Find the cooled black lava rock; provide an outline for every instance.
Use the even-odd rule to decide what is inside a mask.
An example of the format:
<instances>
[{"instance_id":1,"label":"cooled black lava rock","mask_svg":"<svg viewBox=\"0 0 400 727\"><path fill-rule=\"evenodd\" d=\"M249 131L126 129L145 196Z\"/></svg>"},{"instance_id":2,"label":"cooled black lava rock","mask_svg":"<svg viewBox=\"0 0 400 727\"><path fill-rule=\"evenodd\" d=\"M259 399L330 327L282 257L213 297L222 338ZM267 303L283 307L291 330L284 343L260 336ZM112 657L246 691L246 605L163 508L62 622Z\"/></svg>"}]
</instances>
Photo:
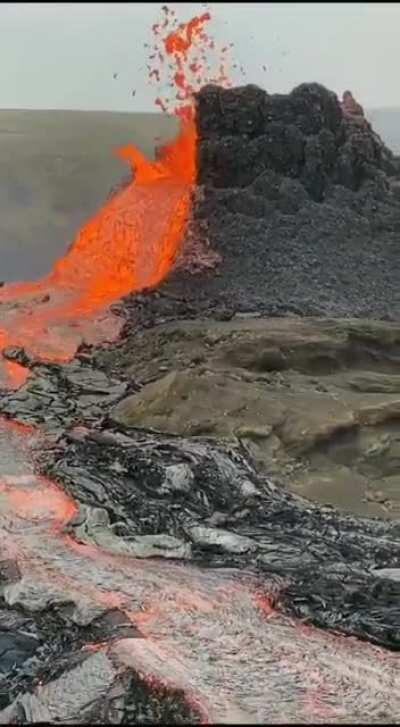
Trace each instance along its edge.
<instances>
[{"instance_id":1,"label":"cooled black lava rock","mask_svg":"<svg viewBox=\"0 0 400 727\"><path fill-rule=\"evenodd\" d=\"M150 687L145 681L136 675L132 676L128 674L125 677L121 724L138 724L142 725L167 724L175 725L184 724L196 724L201 723L201 718L198 712L192 707L188 703L183 692L176 689L172 689Z\"/></svg>"},{"instance_id":2,"label":"cooled black lava rock","mask_svg":"<svg viewBox=\"0 0 400 727\"><path fill-rule=\"evenodd\" d=\"M330 507L315 504L288 492L257 472L240 447L204 438L183 438L127 429L130 435L117 430L94 431L84 430L68 435L68 446L44 454L41 464L44 472L57 480L78 501L108 512L107 526L115 524L113 541L106 541L114 548L127 536L168 536L188 544L192 551L186 556L203 566L249 569L276 586L276 597L280 609L317 625L360 637L396 650L400 649L400 617L397 605L400 595L400 557L399 524L341 514Z\"/></svg>"},{"instance_id":3,"label":"cooled black lava rock","mask_svg":"<svg viewBox=\"0 0 400 727\"><path fill-rule=\"evenodd\" d=\"M218 275L208 272L199 277L194 287L192 276L177 271L169 280L169 288L178 296L207 299L218 306L234 301L236 310L258 310L273 316L280 314L358 316L381 318L398 318L400 314L400 263L398 245L400 228L399 163L365 119L345 118L335 94L316 83L300 85L287 95L270 95L253 85L225 90L216 86L203 87L197 97L198 151L198 182L203 188L203 197L196 203L194 214L197 221L207 225L209 245L221 258Z\"/></svg>"},{"instance_id":4,"label":"cooled black lava rock","mask_svg":"<svg viewBox=\"0 0 400 727\"><path fill-rule=\"evenodd\" d=\"M312 199L321 202L329 185L338 183L352 190L358 190L366 180L375 178L383 172L396 173L394 158L366 121L362 124L344 117L336 95L317 83L300 85L287 95L270 95L255 86L224 90L216 86L205 86L197 96L197 109L199 140L199 182L221 188L245 187L251 184L266 170L293 178L299 178Z\"/></svg>"}]
</instances>

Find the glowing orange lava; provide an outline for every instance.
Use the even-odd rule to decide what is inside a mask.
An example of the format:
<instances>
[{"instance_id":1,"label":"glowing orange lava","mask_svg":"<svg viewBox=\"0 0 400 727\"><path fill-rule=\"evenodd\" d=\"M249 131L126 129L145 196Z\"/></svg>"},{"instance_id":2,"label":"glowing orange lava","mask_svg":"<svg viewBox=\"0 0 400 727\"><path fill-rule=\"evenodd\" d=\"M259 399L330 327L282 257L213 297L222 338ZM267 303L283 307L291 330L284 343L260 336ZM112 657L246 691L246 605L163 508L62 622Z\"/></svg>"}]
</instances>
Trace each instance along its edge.
<instances>
[{"instance_id":1,"label":"glowing orange lava","mask_svg":"<svg viewBox=\"0 0 400 727\"><path fill-rule=\"evenodd\" d=\"M176 93L172 103L162 92L156 102L181 119L181 130L176 140L159 148L157 161L150 161L132 144L118 150L118 155L131 166L133 173L132 181L111 198L81 229L64 257L59 260L48 275L36 282L5 285L0 292L1 319L0 350L9 345L22 347L41 360L64 362L70 359L81 342L96 343L117 337L121 323L106 310L112 302L130 292L156 286L170 271L177 256L191 209L191 191L196 179L196 132L193 93L204 83L212 80L221 82L222 78L208 75L209 68L205 62L205 51L216 46L205 33L204 26L210 19L210 14L206 13L177 26L173 11L163 7L163 21L153 26L155 43L151 57L156 65L148 67L150 81L161 81L161 70L167 66L171 86L175 87ZM20 387L28 374L17 362L4 362L0 366L0 386ZM218 69L224 65L221 56L218 60Z\"/></svg>"}]
</instances>

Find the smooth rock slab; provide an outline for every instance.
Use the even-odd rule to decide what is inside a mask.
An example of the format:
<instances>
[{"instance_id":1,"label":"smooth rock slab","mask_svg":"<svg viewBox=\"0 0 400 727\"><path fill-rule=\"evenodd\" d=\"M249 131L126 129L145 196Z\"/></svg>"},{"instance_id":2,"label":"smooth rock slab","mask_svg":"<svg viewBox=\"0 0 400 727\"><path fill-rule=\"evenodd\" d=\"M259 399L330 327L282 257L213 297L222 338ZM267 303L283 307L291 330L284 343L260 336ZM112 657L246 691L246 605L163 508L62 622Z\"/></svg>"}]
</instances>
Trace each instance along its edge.
<instances>
[{"instance_id":1,"label":"smooth rock slab","mask_svg":"<svg viewBox=\"0 0 400 727\"><path fill-rule=\"evenodd\" d=\"M257 543L250 538L247 538L225 530L214 528L209 528L202 526L196 526L185 530L193 542L206 548L211 547L219 548L229 553L242 554L257 550Z\"/></svg>"},{"instance_id":2,"label":"smooth rock slab","mask_svg":"<svg viewBox=\"0 0 400 727\"><path fill-rule=\"evenodd\" d=\"M13 723L22 707L26 723L36 723L40 722L61 723L84 720L85 712L92 710L96 702L106 695L117 676L118 671L104 651L97 651L91 655L78 667L64 674L59 678L42 687L38 687L34 694L25 694L11 705L0 713L0 720L3 725Z\"/></svg>"}]
</instances>

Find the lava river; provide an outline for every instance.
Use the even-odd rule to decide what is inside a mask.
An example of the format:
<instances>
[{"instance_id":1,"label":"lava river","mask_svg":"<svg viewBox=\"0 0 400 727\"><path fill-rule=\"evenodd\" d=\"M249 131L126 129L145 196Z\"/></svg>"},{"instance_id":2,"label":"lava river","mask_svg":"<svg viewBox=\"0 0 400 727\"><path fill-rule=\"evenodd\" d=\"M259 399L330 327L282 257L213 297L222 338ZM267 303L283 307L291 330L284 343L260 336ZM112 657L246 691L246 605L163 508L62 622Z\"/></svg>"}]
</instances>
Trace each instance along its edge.
<instances>
[{"instance_id":1,"label":"lava river","mask_svg":"<svg viewBox=\"0 0 400 727\"><path fill-rule=\"evenodd\" d=\"M120 608L140 632L141 638L125 639L98 647L122 668L132 669L151 683L181 689L196 710L202 723L315 723L363 721L367 713L373 723L381 721L382 710L394 718L400 710L400 673L398 656L353 639L331 634L297 623L275 612L253 579L235 571L199 569L191 565L157 560L143 560L113 553L75 540L65 533L65 526L75 513L75 503L52 483L34 474L28 451L41 434L25 427L0 427L0 539L2 559L17 559L22 578L18 582L5 586L3 596L10 607L25 603L33 611L45 608L47 604L73 603L75 621L82 624L110 608ZM84 690L76 684L72 687L75 698L59 699L63 681L38 687L34 695L48 719L61 722L79 717L80 709L95 696L99 678L107 686L107 671L96 672L97 682L88 668L88 673L76 675L84 682Z\"/></svg>"},{"instance_id":2,"label":"lava river","mask_svg":"<svg viewBox=\"0 0 400 727\"><path fill-rule=\"evenodd\" d=\"M369 715L372 722L382 719L382 703L390 719L400 714L400 670L397 656L356 640L326 633L294 622L273 611L252 577L232 571L199 569L191 565L156 559L146 561L78 542L64 531L77 508L73 500L54 484L35 474L30 451L45 434L1 419L0 428L0 539L2 559L16 559L23 578L3 588L3 597L9 607L28 602L32 611L43 609L48 604L73 603L77 622L89 622L91 615L117 607L138 627L142 636L98 646L96 659L104 658L96 672L70 673L68 683L60 679L38 688L31 699L31 721L67 722L79 718L84 704L94 698L98 689L106 689L112 664L135 671L151 683L181 688L203 723L357 722ZM162 21L153 28L158 55L169 54L181 104L182 130L177 140L165 148L157 162L148 162L132 145L119 152L134 168L134 179L110 199L94 218L87 222L65 255L44 280L3 286L0 294L1 318L0 347L23 347L31 356L48 361L68 361L82 341L97 343L117 337L120 323L108 310L109 304L128 292L154 286L166 276L178 253L190 211L192 187L195 181L196 132L193 115L187 103L195 84L187 82L186 67L202 83L201 58L188 60L194 46L211 47L204 30L209 14L171 29L172 15L165 9ZM4 358L1 371L1 387L18 387L24 380L28 371ZM224 72L221 65L219 83Z\"/></svg>"}]
</instances>

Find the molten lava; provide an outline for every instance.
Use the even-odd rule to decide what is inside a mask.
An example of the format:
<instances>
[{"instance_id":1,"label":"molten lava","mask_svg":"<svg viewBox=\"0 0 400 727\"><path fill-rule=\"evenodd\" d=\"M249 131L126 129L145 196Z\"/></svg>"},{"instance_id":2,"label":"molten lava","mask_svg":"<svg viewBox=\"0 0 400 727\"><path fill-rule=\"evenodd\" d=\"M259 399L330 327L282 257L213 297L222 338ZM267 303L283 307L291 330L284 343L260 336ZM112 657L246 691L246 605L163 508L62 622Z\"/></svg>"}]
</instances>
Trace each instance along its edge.
<instances>
[{"instance_id":1,"label":"molten lava","mask_svg":"<svg viewBox=\"0 0 400 727\"><path fill-rule=\"evenodd\" d=\"M206 50L216 46L204 32L204 24L211 19L209 12L177 26L173 11L163 7L163 22L153 25L154 51L151 57L159 67L148 66L150 81L160 81L162 67L167 64L170 81L176 92L173 102L164 97L155 101L180 118L181 129L177 139L159 149L157 161L150 161L132 144L118 150L118 155L132 167L132 181L111 198L81 229L64 257L58 261L48 275L36 282L5 285L0 292L1 317L0 350L10 346L23 348L39 360L64 362L70 359L81 342L96 343L117 337L121 324L106 310L111 303L127 293L155 286L169 273L178 254L191 209L191 191L196 179L196 132L193 94L207 81L224 82L225 74L214 78L208 75L205 59ZM26 377L26 370L13 360L0 363L0 386L20 387ZM218 60L218 69L224 68L223 53Z\"/></svg>"}]
</instances>

